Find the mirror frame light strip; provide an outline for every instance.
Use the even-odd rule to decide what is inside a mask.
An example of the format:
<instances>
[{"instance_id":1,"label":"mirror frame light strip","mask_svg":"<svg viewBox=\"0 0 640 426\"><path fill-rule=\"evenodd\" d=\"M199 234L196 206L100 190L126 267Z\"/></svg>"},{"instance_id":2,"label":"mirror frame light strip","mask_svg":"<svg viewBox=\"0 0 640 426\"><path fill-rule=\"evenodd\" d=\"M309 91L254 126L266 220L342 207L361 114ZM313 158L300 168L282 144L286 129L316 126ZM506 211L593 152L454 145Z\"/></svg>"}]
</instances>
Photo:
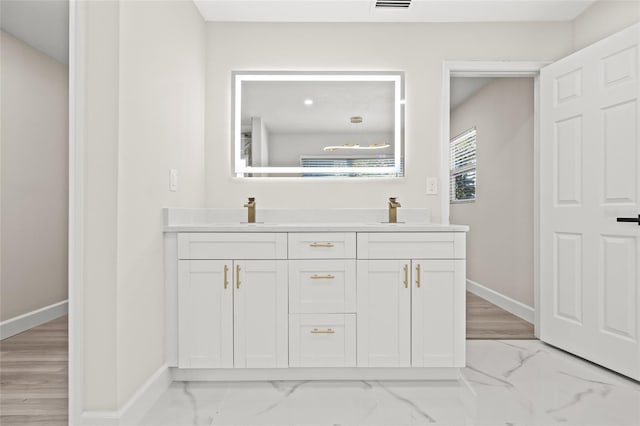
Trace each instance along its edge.
<instances>
[{"instance_id":1,"label":"mirror frame light strip","mask_svg":"<svg viewBox=\"0 0 640 426\"><path fill-rule=\"evenodd\" d=\"M242 178L247 174L297 174L306 172L339 174L344 173L373 174L389 174L389 178L401 172L402 140L402 113L401 109L405 104L403 93L403 72L395 72L366 74L360 73L291 73L233 72L234 92L233 96L234 104L233 134L234 148L234 163L232 168L234 176ZM394 83L394 167L388 167L249 167L244 165L241 156L241 113L242 83L246 81L388 81Z\"/></svg>"}]
</instances>

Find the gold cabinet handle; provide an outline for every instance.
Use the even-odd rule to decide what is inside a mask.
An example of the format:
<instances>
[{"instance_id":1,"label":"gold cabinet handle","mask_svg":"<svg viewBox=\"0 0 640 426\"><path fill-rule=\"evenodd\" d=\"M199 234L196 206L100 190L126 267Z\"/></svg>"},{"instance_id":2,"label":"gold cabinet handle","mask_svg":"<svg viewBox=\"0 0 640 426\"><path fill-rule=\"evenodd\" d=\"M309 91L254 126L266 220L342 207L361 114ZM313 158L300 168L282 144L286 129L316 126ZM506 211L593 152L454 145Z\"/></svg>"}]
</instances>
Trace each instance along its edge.
<instances>
[{"instance_id":1,"label":"gold cabinet handle","mask_svg":"<svg viewBox=\"0 0 640 426\"><path fill-rule=\"evenodd\" d=\"M227 289L228 287L229 282L228 281L228 273L229 269L227 265L225 263L224 268L224 289Z\"/></svg>"},{"instance_id":2,"label":"gold cabinet handle","mask_svg":"<svg viewBox=\"0 0 640 426\"><path fill-rule=\"evenodd\" d=\"M408 288L409 283L408 272L408 266L406 263L403 268L404 274L404 284L405 288Z\"/></svg>"},{"instance_id":3,"label":"gold cabinet handle","mask_svg":"<svg viewBox=\"0 0 640 426\"><path fill-rule=\"evenodd\" d=\"M334 334L335 332L336 331L331 328L330 328L323 330L316 328L314 328L314 329L310 331L310 333L315 334Z\"/></svg>"},{"instance_id":4,"label":"gold cabinet handle","mask_svg":"<svg viewBox=\"0 0 640 426\"><path fill-rule=\"evenodd\" d=\"M236 288L239 289L240 287L240 282L241 284L240 277L240 269L241 271L240 265L236 265Z\"/></svg>"},{"instance_id":5,"label":"gold cabinet handle","mask_svg":"<svg viewBox=\"0 0 640 426\"><path fill-rule=\"evenodd\" d=\"M310 244L310 247L334 247L334 244L329 242L323 243L314 242Z\"/></svg>"},{"instance_id":6,"label":"gold cabinet handle","mask_svg":"<svg viewBox=\"0 0 640 426\"><path fill-rule=\"evenodd\" d=\"M316 274L314 274L309 278L314 279L335 279L335 276L331 274L322 275Z\"/></svg>"},{"instance_id":7,"label":"gold cabinet handle","mask_svg":"<svg viewBox=\"0 0 640 426\"><path fill-rule=\"evenodd\" d=\"M422 265L418 264L416 266L416 282L417 288L420 288L421 284L421 266Z\"/></svg>"}]
</instances>

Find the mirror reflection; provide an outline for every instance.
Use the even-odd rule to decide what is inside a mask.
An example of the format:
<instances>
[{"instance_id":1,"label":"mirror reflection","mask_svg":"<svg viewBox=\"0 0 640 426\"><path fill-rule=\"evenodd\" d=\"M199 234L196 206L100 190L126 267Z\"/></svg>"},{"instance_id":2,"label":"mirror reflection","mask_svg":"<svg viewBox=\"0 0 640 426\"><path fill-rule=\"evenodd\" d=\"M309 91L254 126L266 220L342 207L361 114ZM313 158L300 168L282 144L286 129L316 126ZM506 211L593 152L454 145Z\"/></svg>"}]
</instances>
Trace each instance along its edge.
<instances>
[{"instance_id":1,"label":"mirror reflection","mask_svg":"<svg viewBox=\"0 0 640 426\"><path fill-rule=\"evenodd\" d=\"M236 147L235 170L237 175L245 177L260 176L354 176L359 177L382 176L402 176L401 74L374 74L335 74L235 74L235 131Z\"/></svg>"}]
</instances>

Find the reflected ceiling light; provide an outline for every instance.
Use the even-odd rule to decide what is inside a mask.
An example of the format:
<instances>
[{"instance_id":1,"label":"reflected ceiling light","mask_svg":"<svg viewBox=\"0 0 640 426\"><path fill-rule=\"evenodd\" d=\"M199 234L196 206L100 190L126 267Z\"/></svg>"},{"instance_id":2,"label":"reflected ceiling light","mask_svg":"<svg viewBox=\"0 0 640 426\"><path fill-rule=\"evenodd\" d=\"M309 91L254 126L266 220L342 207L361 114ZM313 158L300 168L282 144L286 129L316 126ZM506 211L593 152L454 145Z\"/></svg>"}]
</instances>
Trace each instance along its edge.
<instances>
[{"instance_id":1,"label":"reflected ceiling light","mask_svg":"<svg viewBox=\"0 0 640 426\"><path fill-rule=\"evenodd\" d=\"M311 99L305 99L304 101L304 105L308 106L313 105L314 101Z\"/></svg>"},{"instance_id":2,"label":"reflected ceiling light","mask_svg":"<svg viewBox=\"0 0 640 426\"><path fill-rule=\"evenodd\" d=\"M357 150L374 150L388 148L391 144L384 142L382 143L376 143L365 146L362 146L358 144L345 144L341 145L327 146L322 149L325 151L334 151L346 149ZM362 116L352 116L349 121L353 124L360 124L364 121Z\"/></svg>"},{"instance_id":3,"label":"reflected ceiling light","mask_svg":"<svg viewBox=\"0 0 640 426\"><path fill-rule=\"evenodd\" d=\"M358 144L347 144L332 146L327 146L322 149L325 151L335 151L343 149L364 150L372 150L388 148L391 145L387 143L375 143L367 146L361 146Z\"/></svg>"}]
</instances>

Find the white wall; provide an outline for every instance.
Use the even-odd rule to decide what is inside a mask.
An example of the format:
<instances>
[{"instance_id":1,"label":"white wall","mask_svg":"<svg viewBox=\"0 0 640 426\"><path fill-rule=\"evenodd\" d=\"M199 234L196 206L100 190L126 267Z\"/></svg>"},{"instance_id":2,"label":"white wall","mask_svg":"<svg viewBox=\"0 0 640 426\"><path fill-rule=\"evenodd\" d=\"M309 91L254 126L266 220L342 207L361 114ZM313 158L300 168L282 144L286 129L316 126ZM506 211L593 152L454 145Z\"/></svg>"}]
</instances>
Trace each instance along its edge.
<instances>
[{"instance_id":1,"label":"white wall","mask_svg":"<svg viewBox=\"0 0 640 426\"><path fill-rule=\"evenodd\" d=\"M497 78L451 112L451 135L456 135L475 126L477 131L477 178L476 201L450 204L450 222L469 225L470 229L467 236L467 278L493 290L529 306L533 306L533 155L534 129L534 87L532 78Z\"/></svg>"},{"instance_id":2,"label":"white wall","mask_svg":"<svg viewBox=\"0 0 640 426\"><path fill-rule=\"evenodd\" d=\"M192 2L126 2L86 2L81 5L87 12L87 57L83 65L87 67L86 105L86 165L84 214L85 226L84 334L84 383L82 411L113 411L119 409L132 395L164 362L165 299L164 294L162 207L199 207L204 205L204 142L205 25ZM169 192L169 171L172 167L179 170L178 192Z\"/></svg>"},{"instance_id":3,"label":"white wall","mask_svg":"<svg viewBox=\"0 0 640 426\"><path fill-rule=\"evenodd\" d=\"M1 190L1 234L0 321L4 321L67 299L67 285L68 121L68 67L2 31L0 36L1 66Z\"/></svg>"},{"instance_id":4,"label":"white wall","mask_svg":"<svg viewBox=\"0 0 640 426\"><path fill-rule=\"evenodd\" d=\"M118 262L119 404L123 403L164 361L164 323L165 317L162 218L161 208L168 206L199 207L204 205L204 158L205 28L203 20L192 2L125 2L121 5L120 38L120 130L118 242ZM179 171L178 192L169 192L169 171L172 167Z\"/></svg>"},{"instance_id":5,"label":"white wall","mask_svg":"<svg viewBox=\"0 0 640 426\"><path fill-rule=\"evenodd\" d=\"M390 24L228 23L207 23L206 167L207 205L211 207L240 207L247 196L255 196L262 207L304 206L309 207L385 207L388 196L398 196L404 207L432 208L434 222L440 222L440 197L448 194L425 196L427 176L439 176L440 107L442 83L442 64L444 60L556 60L572 51L572 23L456 24ZM406 178L390 180L350 180L349 186L338 180L254 180L233 178L230 170L232 159L230 127L231 72L235 70L397 70L406 72Z\"/></svg>"},{"instance_id":6,"label":"white wall","mask_svg":"<svg viewBox=\"0 0 640 426\"><path fill-rule=\"evenodd\" d=\"M574 50L578 50L617 32L640 21L640 1L636 0L598 0L573 21L573 34L574 40L573 44Z\"/></svg>"},{"instance_id":7,"label":"white wall","mask_svg":"<svg viewBox=\"0 0 640 426\"><path fill-rule=\"evenodd\" d=\"M270 133L263 119L259 117L251 117L252 129L252 138L251 142L252 152L252 167L269 166L270 150Z\"/></svg>"}]
</instances>

